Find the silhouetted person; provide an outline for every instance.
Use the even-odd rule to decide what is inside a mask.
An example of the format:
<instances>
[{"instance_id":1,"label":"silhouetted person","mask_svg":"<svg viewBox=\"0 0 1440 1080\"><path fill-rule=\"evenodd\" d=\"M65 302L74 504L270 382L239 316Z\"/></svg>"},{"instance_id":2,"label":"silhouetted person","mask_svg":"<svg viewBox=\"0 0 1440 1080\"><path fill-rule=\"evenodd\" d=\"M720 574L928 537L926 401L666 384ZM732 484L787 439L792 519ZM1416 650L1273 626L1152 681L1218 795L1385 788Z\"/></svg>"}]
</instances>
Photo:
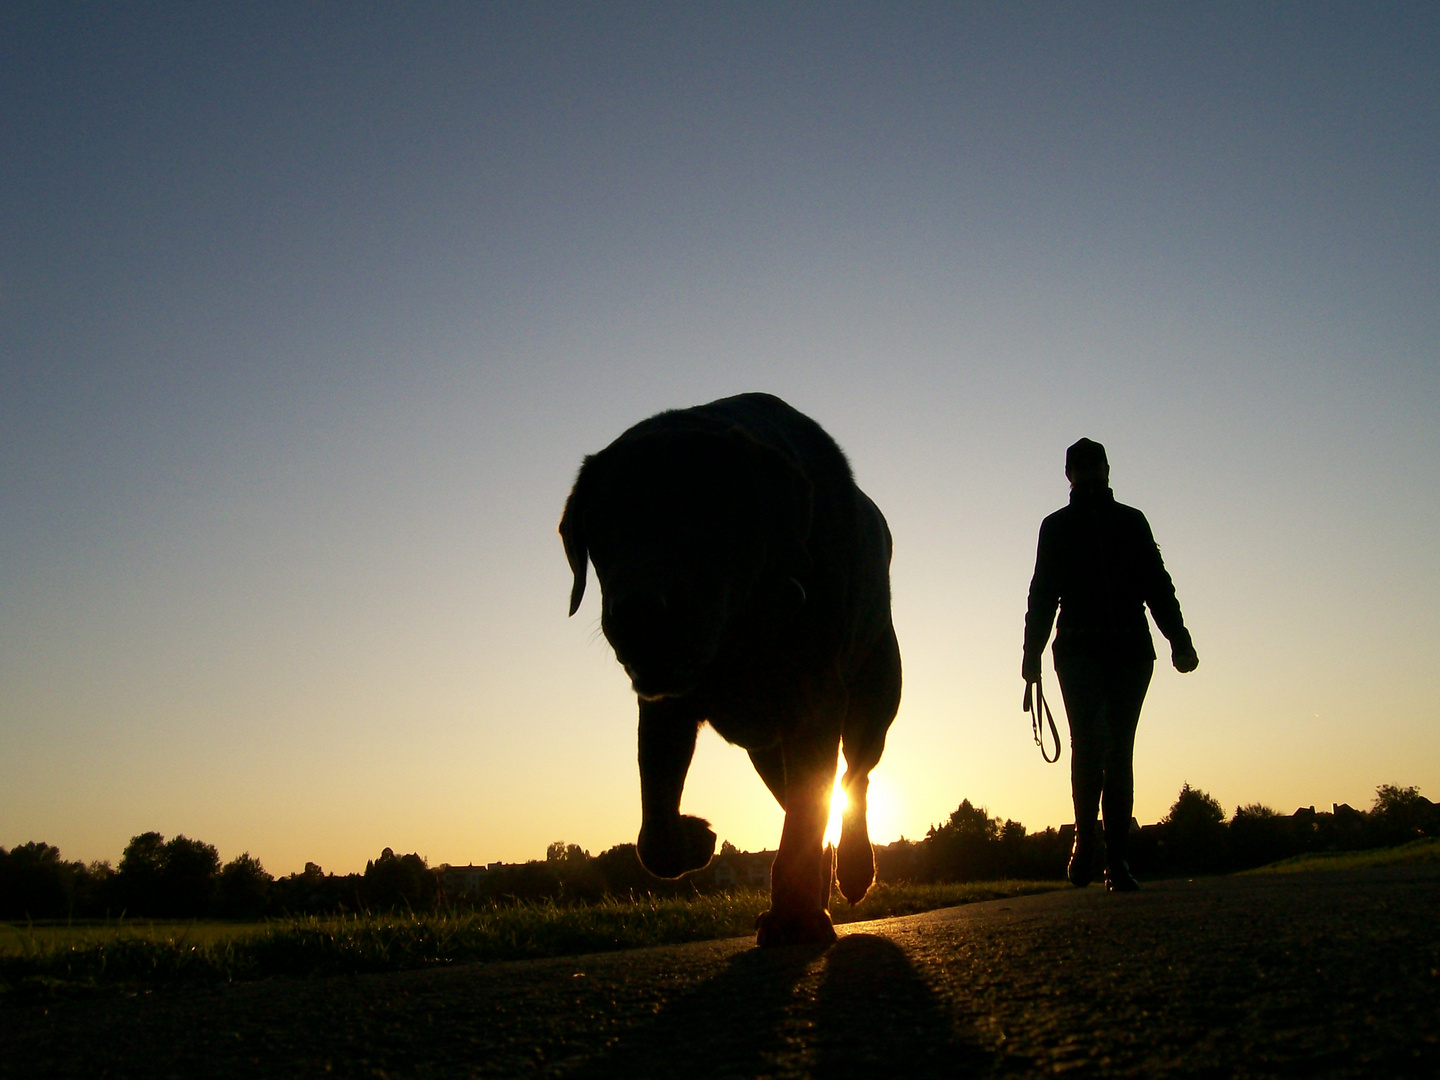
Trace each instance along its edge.
<instances>
[{"instance_id":1,"label":"silhouetted person","mask_svg":"<svg viewBox=\"0 0 1440 1080\"><path fill-rule=\"evenodd\" d=\"M1067 449L1065 473L1071 484L1070 504L1047 517L1041 525L1035 570L1029 590L1022 673L1028 684L1040 680L1042 654L1059 606L1053 656L1071 731L1071 777L1076 833L1067 876L1076 887L1089 884L1094 858L1095 821L1103 800L1107 886L1112 892L1138 889L1125 858L1133 801L1133 747L1138 718L1153 670L1155 652L1144 610L1147 604L1157 626L1171 643L1173 665L1184 674L1199 664L1171 582L1146 519L1139 510L1116 502L1109 487L1109 465L1103 445L1083 438Z\"/></svg>"}]
</instances>

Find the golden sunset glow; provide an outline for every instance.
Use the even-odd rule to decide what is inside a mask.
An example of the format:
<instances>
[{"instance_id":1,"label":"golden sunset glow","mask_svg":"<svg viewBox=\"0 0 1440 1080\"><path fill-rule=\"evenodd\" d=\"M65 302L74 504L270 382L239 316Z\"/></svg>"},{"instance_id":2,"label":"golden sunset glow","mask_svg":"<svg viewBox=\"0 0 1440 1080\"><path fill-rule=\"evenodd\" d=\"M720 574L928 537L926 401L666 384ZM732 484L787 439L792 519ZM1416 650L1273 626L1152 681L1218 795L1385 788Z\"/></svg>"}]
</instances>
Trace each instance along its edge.
<instances>
[{"instance_id":1,"label":"golden sunset glow","mask_svg":"<svg viewBox=\"0 0 1440 1080\"><path fill-rule=\"evenodd\" d=\"M874 844L887 844L900 838L903 825L900 801L895 790L883 776L871 773L867 796L867 820L869 835ZM826 844L838 844L844 812L848 803L848 797L843 789L843 770L837 775L832 792L829 816L825 836Z\"/></svg>"},{"instance_id":2,"label":"golden sunset glow","mask_svg":"<svg viewBox=\"0 0 1440 1080\"><path fill-rule=\"evenodd\" d=\"M271 873L359 871L385 847L456 865L539 860L557 838L597 854L638 837L637 697L602 630L599 581L567 619L573 579L556 527L580 463L643 418L751 390L777 394L833 436L892 533L891 592L904 692L866 799L872 842L921 837L965 801L1036 830L1071 822L1068 728L1048 653L1044 673L1065 756L1046 766L1020 705L1023 624L1040 520L1066 503L1065 448L1083 435L1107 446L1115 498L1143 511L1159 542L1202 663L1181 677L1163 640L1135 742L1135 817L1156 823L1188 782L1234 807L1369 806L1380 783L1440 796L1440 715L1428 664L1440 650L1440 281L1434 64L1406 16L1366 4L1295 15L1239 5L1223 19L1164 5L1120 34L1080 9L878 4L862 19L814 5L658 5L627 16L606 5L407 5L403 17L347 16L343 33L313 35L287 5L29 5L0 41L5 133L0 313L0 848L45 841L70 860L118 862L129 839L150 830L206 840L227 860L248 851ZM775 850L785 815L747 754L704 726L682 803L740 851ZM247 44L304 34L305 64ZM205 72L181 91L149 72ZM826 836L837 839L844 802L836 795Z\"/></svg>"},{"instance_id":3,"label":"golden sunset glow","mask_svg":"<svg viewBox=\"0 0 1440 1080\"><path fill-rule=\"evenodd\" d=\"M829 817L825 833L825 844L830 845L837 844L839 840L843 816L848 800L842 786L843 773L837 773L832 792Z\"/></svg>"}]
</instances>

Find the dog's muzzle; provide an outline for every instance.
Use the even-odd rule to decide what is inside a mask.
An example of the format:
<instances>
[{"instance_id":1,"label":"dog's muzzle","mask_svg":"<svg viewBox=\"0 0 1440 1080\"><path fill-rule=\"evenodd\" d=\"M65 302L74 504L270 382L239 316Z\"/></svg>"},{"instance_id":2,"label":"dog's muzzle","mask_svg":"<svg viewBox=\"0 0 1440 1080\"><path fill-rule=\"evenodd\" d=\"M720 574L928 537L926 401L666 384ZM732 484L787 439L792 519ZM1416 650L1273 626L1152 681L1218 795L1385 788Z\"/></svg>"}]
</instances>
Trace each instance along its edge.
<instances>
[{"instance_id":1,"label":"dog's muzzle","mask_svg":"<svg viewBox=\"0 0 1440 1080\"><path fill-rule=\"evenodd\" d=\"M640 699L646 701L653 701L684 696L694 688L695 674L692 669L683 668L665 672L641 671L631 664L624 664L624 669L631 682L632 687Z\"/></svg>"}]
</instances>

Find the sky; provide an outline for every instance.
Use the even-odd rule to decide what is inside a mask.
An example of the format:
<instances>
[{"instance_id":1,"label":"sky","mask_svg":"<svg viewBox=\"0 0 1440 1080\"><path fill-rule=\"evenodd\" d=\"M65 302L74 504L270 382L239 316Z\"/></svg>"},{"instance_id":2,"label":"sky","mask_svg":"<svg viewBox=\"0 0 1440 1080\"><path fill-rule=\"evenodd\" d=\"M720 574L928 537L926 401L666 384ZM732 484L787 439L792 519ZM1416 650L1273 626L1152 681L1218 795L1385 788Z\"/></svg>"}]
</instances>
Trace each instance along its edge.
<instances>
[{"instance_id":1,"label":"sky","mask_svg":"<svg viewBox=\"0 0 1440 1080\"><path fill-rule=\"evenodd\" d=\"M1187 781L1234 807L1370 806L1377 784L1413 785L1440 800L1440 140L1440 8L1426 4L411 4L31 5L0 6L0 847L40 839L72 859L115 859L138 832L185 833L288 874L310 861L348 873L387 846L455 864L536 859L557 838L595 852L634 839L639 823L634 696L599 629L598 589L566 619L570 577L555 526L579 461L651 413L755 389L779 394L834 435L894 532L893 611L905 666L905 696L871 789L873 839L918 838L966 799L1035 829L1070 821L1067 763L1044 765L1019 704L1022 621L1039 520L1066 502L1064 447L1083 435L1108 446L1116 497L1146 512L1172 575L1202 663L1186 677L1158 663L1136 743L1136 817L1158 821ZM705 729L682 804L742 849L774 848L782 816L743 754Z\"/></svg>"}]
</instances>

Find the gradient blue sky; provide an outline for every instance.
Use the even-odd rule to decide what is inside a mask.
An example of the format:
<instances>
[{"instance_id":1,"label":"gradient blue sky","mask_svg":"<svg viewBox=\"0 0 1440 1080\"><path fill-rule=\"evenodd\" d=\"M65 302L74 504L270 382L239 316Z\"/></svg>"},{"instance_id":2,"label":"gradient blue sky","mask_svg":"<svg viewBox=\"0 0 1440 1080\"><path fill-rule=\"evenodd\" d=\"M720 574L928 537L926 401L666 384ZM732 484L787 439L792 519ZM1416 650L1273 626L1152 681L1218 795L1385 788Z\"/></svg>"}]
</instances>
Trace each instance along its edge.
<instances>
[{"instance_id":1,"label":"gradient blue sky","mask_svg":"<svg viewBox=\"0 0 1440 1080\"><path fill-rule=\"evenodd\" d=\"M554 528L578 460L648 413L756 388L780 394L833 432L895 532L894 611L906 667L906 696L875 782L874 837L919 836L966 797L1036 828L1069 820L1066 769L1042 765L1019 707L1021 626L1039 519L1064 502L1063 448L1082 434L1108 444L1117 496L1147 511L1203 658L1191 677L1158 668L1137 744L1137 817L1157 820L1186 780L1234 805L1368 804L1378 783L1414 784L1440 798L1440 197L1440 8L1432 4L1005 5L30 5L0 8L0 845L44 839L72 858L114 858L136 832L188 833L287 873L308 860L351 871L386 845L454 863L535 858L557 837L596 850L633 838L639 819L632 694L599 631L595 596L567 622L568 572ZM684 802L740 847L774 846L781 816L740 752L706 732Z\"/></svg>"}]
</instances>

